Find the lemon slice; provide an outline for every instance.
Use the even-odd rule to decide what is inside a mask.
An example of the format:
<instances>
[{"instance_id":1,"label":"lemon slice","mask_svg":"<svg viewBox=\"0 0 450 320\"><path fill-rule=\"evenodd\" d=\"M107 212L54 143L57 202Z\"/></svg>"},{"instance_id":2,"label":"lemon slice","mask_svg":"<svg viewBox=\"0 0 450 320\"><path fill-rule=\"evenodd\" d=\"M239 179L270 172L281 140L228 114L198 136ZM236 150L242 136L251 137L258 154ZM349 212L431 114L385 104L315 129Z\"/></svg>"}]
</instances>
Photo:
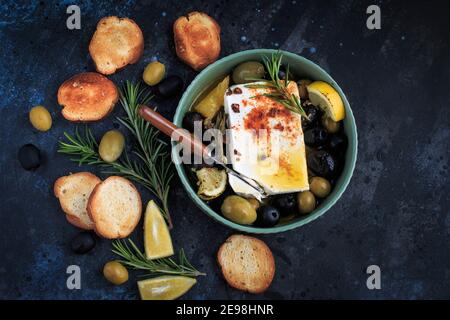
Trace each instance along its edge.
<instances>
[{"instance_id":1,"label":"lemon slice","mask_svg":"<svg viewBox=\"0 0 450 320\"><path fill-rule=\"evenodd\" d=\"M224 104L224 96L227 89L229 85L229 76L227 76L198 103L193 109L203 115L207 119L212 119Z\"/></svg>"},{"instance_id":2,"label":"lemon slice","mask_svg":"<svg viewBox=\"0 0 450 320\"><path fill-rule=\"evenodd\" d=\"M144 240L145 252L147 259L154 259L161 258L173 255L174 252L170 235L167 225L158 207L152 199L148 204L146 210L145 214L144 229Z\"/></svg>"},{"instance_id":3,"label":"lemon slice","mask_svg":"<svg viewBox=\"0 0 450 320\"><path fill-rule=\"evenodd\" d=\"M140 281L137 282L140 294L142 300L173 300L181 296L187 292L197 281L193 278L182 276L161 276L158 277Z\"/></svg>"},{"instance_id":4,"label":"lemon slice","mask_svg":"<svg viewBox=\"0 0 450 320\"><path fill-rule=\"evenodd\" d=\"M345 119L345 110L343 102L339 94L332 86L325 82L321 81L315 81L307 86L308 95L310 100L312 104L321 108L326 114L329 117L334 121L339 121Z\"/></svg>"},{"instance_id":5,"label":"lemon slice","mask_svg":"<svg viewBox=\"0 0 450 320\"><path fill-rule=\"evenodd\" d=\"M198 192L198 196L204 200L210 200L216 198L222 194L226 190L227 176L225 170L220 170L216 168L205 167L201 169L196 172L199 187Z\"/></svg>"}]
</instances>

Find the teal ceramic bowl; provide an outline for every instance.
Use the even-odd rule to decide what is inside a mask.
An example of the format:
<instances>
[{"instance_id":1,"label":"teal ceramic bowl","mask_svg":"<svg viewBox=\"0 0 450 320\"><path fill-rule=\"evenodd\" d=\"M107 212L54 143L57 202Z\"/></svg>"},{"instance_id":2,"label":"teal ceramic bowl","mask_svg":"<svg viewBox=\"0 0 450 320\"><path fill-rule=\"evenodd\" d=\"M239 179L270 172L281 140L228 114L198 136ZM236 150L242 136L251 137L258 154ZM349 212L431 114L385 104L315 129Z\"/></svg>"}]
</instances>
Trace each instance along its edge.
<instances>
[{"instance_id":1,"label":"teal ceramic bowl","mask_svg":"<svg viewBox=\"0 0 450 320\"><path fill-rule=\"evenodd\" d=\"M310 222L321 216L334 205L344 192L352 176L357 158L357 131L354 116L344 93L331 76L320 67L311 61L290 52L283 52L283 64L289 64L291 70L294 75L315 80L322 80L332 85L339 93L345 105L346 111L346 117L343 122L348 141L348 148L346 154L345 166L341 175L337 181L332 193L310 214L303 217L299 216L288 222L282 223L270 228L262 228L237 224L223 217L220 212L216 212L209 207L207 203L198 197L196 193L196 186L191 185L184 168L183 164L176 164L176 169L181 181L189 196L200 209L213 219L229 227L243 232L264 234L281 232L297 228ZM185 114L206 88L210 88L212 84L231 73L232 69L242 62L254 60L261 61L262 55L269 56L277 51L269 49L256 49L236 53L221 59L206 68L193 80L184 93L179 103L173 120L176 125L181 127L182 121ZM179 160L179 156L172 143L172 155L175 160Z\"/></svg>"}]
</instances>

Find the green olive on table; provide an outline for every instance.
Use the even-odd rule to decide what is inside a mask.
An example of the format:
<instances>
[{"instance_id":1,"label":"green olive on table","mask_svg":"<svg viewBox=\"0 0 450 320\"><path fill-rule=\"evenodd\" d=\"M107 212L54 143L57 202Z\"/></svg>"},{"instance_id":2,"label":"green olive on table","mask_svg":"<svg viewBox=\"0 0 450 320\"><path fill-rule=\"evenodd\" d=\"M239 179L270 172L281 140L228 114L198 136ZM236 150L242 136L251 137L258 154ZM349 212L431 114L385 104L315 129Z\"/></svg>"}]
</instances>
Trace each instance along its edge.
<instances>
[{"instance_id":1,"label":"green olive on table","mask_svg":"<svg viewBox=\"0 0 450 320\"><path fill-rule=\"evenodd\" d=\"M336 133L340 128L340 122L336 122L334 121L330 118L326 116L323 116L321 121L322 125L328 133Z\"/></svg>"},{"instance_id":2,"label":"green olive on table","mask_svg":"<svg viewBox=\"0 0 450 320\"><path fill-rule=\"evenodd\" d=\"M310 189L313 194L317 197L319 198L323 198L327 197L330 193L331 189L331 185L329 181L324 178L318 176L314 176L316 177L311 178L310 185Z\"/></svg>"},{"instance_id":3,"label":"green olive on table","mask_svg":"<svg viewBox=\"0 0 450 320\"><path fill-rule=\"evenodd\" d=\"M103 269L103 274L106 279L110 282L116 285L119 285L124 283L129 280L128 279L128 272L126 268L120 263L117 261L111 261L106 263Z\"/></svg>"},{"instance_id":4,"label":"green olive on table","mask_svg":"<svg viewBox=\"0 0 450 320\"><path fill-rule=\"evenodd\" d=\"M315 208L316 204L316 200L314 194L310 191L306 191L298 193L297 198L299 212L302 214L307 214L312 212Z\"/></svg>"},{"instance_id":5,"label":"green olive on table","mask_svg":"<svg viewBox=\"0 0 450 320\"><path fill-rule=\"evenodd\" d=\"M35 106L30 110L29 115L29 119L34 128L38 130L43 132L47 131L51 128L52 124L52 118L48 110L43 106Z\"/></svg>"},{"instance_id":6,"label":"green olive on table","mask_svg":"<svg viewBox=\"0 0 450 320\"><path fill-rule=\"evenodd\" d=\"M165 65L157 61L152 61L154 62L149 63L145 69L143 75L143 79L145 83L151 86L153 86L157 84L164 78L165 74Z\"/></svg>"},{"instance_id":7,"label":"green olive on table","mask_svg":"<svg viewBox=\"0 0 450 320\"><path fill-rule=\"evenodd\" d=\"M265 70L263 65L259 62L253 61L250 61L239 64L233 71L232 76L234 83L239 84L248 83L254 81L251 79L260 79L264 77Z\"/></svg>"},{"instance_id":8,"label":"green olive on table","mask_svg":"<svg viewBox=\"0 0 450 320\"><path fill-rule=\"evenodd\" d=\"M246 199L236 195L232 195L225 198L224 202L222 203L221 210L222 214L228 219L234 222L241 224L251 224L256 221L257 216L256 211L252 205Z\"/></svg>"},{"instance_id":9,"label":"green olive on table","mask_svg":"<svg viewBox=\"0 0 450 320\"><path fill-rule=\"evenodd\" d=\"M99 147L99 154L102 160L109 162L113 162L118 159L123 151L125 143L125 139L121 132L115 130L111 130L106 132L102 138Z\"/></svg>"}]
</instances>

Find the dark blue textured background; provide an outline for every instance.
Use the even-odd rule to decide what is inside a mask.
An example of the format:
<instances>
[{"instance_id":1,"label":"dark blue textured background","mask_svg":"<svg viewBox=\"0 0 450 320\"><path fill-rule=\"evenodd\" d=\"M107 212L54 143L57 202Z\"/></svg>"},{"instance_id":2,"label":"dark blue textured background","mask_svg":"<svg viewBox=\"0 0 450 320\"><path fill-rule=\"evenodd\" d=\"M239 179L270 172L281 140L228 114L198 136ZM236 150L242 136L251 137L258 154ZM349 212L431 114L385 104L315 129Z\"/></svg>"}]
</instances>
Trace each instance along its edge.
<instances>
[{"instance_id":1,"label":"dark blue textured background","mask_svg":"<svg viewBox=\"0 0 450 320\"><path fill-rule=\"evenodd\" d=\"M275 253L277 271L273 284L267 292L259 296L242 293L227 286L220 276L215 259L216 250L232 231L211 220L192 204L176 178L172 183L171 208L175 226L172 235L176 249L184 247L192 263L207 274L184 298L198 299L227 298L237 299L258 298L450 298L449 132L450 79L449 22L446 9L436 1L421 1L419 5L408 1L211 1L130 1L118 3L93 1L31 2L2 1L0 7L0 93L1 145L0 298L41 299L134 299L138 297L135 281L138 272L132 272L130 281L122 286L112 286L104 280L101 271L103 264L112 257L109 241L101 240L94 251L82 257L70 252L70 239L79 231L67 223L52 192L54 179L69 172L85 169L100 173L96 167L79 168L65 156L56 153L57 143L64 131L73 132L75 126L62 118L56 99L56 91L60 84L73 74L94 69L87 47L98 20L105 15L127 16L135 20L142 28L145 38L145 51L142 60L109 77L118 84L127 79L139 79L145 65L155 57L166 64L168 73L181 76L187 85L197 74L177 59L174 49L171 27L176 18L193 10L205 11L217 19L222 28L222 57L241 50L255 48L281 48L304 56L316 62L330 72L346 93L356 117L359 133L359 157L353 179L341 200L323 217L299 229L281 234L262 236ZM35 172L26 172L20 166L16 157L19 146L31 142L45 151L46 163ZM39 133L29 125L27 113L36 104L47 105L55 123L48 133ZM65 25L67 4L78 3L82 9L82 30L69 31ZM366 7L374 2L382 8L382 30L372 32L366 28ZM369 291L366 287L366 266L378 264L382 271L382 290ZM66 290L66 266L78 264L82 271L82 290ZM114 125L114 118L123 111L118 105L106 120L90 125L98 137ZM173 117L178 98L168 100L154 99L153 104L166 116ZM151 197L141 188L144 201ZM142 233L138 227L135 237L140 238Z\"/></svg>"}]
</instances>

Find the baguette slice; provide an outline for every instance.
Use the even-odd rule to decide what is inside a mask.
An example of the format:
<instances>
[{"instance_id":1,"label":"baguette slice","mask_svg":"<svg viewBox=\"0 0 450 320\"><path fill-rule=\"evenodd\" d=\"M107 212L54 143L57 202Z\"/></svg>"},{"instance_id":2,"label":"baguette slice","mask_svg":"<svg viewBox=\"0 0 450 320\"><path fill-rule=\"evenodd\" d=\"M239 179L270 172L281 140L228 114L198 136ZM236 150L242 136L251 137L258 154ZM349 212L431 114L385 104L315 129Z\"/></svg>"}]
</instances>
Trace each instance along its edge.
<instances>
[{"instance_id":1,"label":"baguette slice","mask_svg":"<svg viewBox=\"0 0 450 320\"><path fill-rule=\"evenodd\" d=\"M118 100L119 96L117 88L113 82L101 74L93 72L87 72L78 74L65 81L59 88L58 93L58 103L63 107L62 114L67 120L76 122L81 121L96 121L105 117L113 110L114 106Z\"/></svg>"},{"instance_id":2,"label":"baguette slice","mask_svg":"<svg viewBox=\"0 0 450 320\"><path fill-rule=\"evenodd\" d=\"M54 194L59 199L62 210L66 213L66 217L69 222L75 226L84 229L91 230L95 227L87 212L87 203L90 195L93 190L101 181L98 177L88 172L80 172L70 175L61 177L57 179L54 185Z\"/></svg>"},{"instance_id":3,"label":"baguette slice","mask_svg":"<svg viewBox=\"0 0 450 320\"><path fill-rule=\"evenodd\" d=\"M262 241L253 237L241 235L231 235L220 248L218 252L217 257L223 276L230 286L243 291L247 291L251 293L262 293L269 287L274 277L275 271L275 262L271 251L267 245Z\"/></svg>"},{"instance_id":4,"label":"baguette slice","mask_svg":"<svg viewBox=\"0 0 450 320\"><path fill-rule=\"evenodd\" d=\"M221 48L220 37L220 27L216 21L213 18L206 14L201 12L192 12L185 16L179 17L175 22L173 26L174 38L177 56L183 61L197 71L202 69L213 62L216 61L220 53Z\"/></svg>"},{"instance_id":5,"label":"baguette slice","mask_svg":"<svg viewBox=\"0 0 450 320\"><path fill-rule=\"evenodd\" d=\"M140 195L134 185L128 180L122 177L116 176L111 176L96 186L91 195L88 202L87 209L89 215L94 223L94 229L99 236L110 239L123 238L128 236L134 230L140 219L142 211L142 205Z\"/></svg>"},{"instance_id":6,"label":"baguette slice","mask_svg":"<svg viewBox=\"0 0 450 320\"><path fill-rule=\"evenodd\" d=\"M144 40L142 31L134 21L128 18L121 18L114 16L109 16L101 19L97 25L97 28L91 40L89 47L90 54L95 64L97 71L103 74L108 75L112 74L129 64L136 63L143 54L144 46Z\"/></svg>"}]
</instances>

